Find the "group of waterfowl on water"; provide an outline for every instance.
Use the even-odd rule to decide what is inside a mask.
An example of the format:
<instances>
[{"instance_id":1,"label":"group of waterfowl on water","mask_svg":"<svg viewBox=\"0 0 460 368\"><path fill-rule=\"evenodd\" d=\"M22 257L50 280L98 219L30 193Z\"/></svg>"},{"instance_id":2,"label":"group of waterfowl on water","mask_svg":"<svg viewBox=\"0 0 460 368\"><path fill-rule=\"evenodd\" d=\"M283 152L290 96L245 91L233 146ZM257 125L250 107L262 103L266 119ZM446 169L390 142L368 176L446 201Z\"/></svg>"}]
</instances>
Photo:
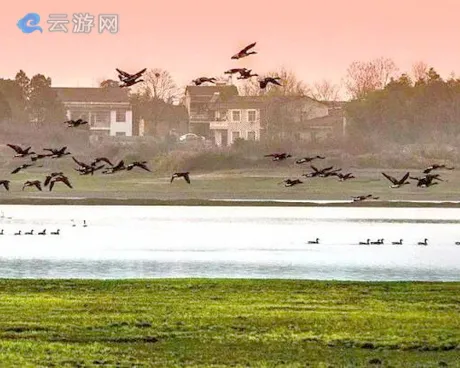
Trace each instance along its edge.
<instances>
[{"instance_id":1,"label":"group of waterfowl on water","mask_svg":"<svg viewBox=\"0 0 460 368\"><path fill-rule=\"evenodd\" d=\"M35 230L33 229L29 231L25 231L24 233L20 230L12 234L16 236L25 235L48 235L47 230L46 228L41 231L34 233ZM49 235L61 235L60 233L60 229L55 230L57 231L53 231L49 232ZM86 228L88 226L86 220L84 220L82 226ZM6 235L4 232L4 228L0 230L0 235ZM72 227L77 227L76 223L72 219Z\"/></svg>"},{"instance_id":2,"label":"group of waterfowl on water","mask_svg":"<svg viewBox=\"0 0 460 368\"><path fill-rule=\"evenodd\" d=\"M385 240L383 238L372 241L369 239L365 240L367 241L359 242L358 245L381 245L385 244ZM428 246L428 240L426 237L423 241L417 242L417 245ZM317 238L315 240L311 240L306 243L310 244L320 244L320 240L321 239ZM403 245L403 239L398 240L400 241L393 241L392 240L391 245ZM458 242L455 242L455 245L460 245L460 241L456 241Z\"/></svg>"},{"instance_id":3,"label":"group of waterfowl on water","mask_svg":"<svg viewBox=\"0 0 460 368\"><path fill-rule=\"evenodd\" d=\"M410 172L407 172L400 180L382 171L382 175L391 182L390 188L398 188L411 183L407 180L412 180L417 181L416 187L427 188L438 184L439 181L446 181L440 178L440 174L431 174L432 171L441 169L450 170L454 170L454 167L448 167L443 164L433 164L423 170L423 175L419 176L410 176ZM356 178L351 172L347 173L343 173L341 168L334 169L334 166L330 166L323 168L318 168L313 165L309 165L313 171L300 175L306 178L312 178L317 177L321 178L332 177L337 177L338 181L342 182ZM265 155L264 157L271 157L273 161L282 161L287 159L293 157L291 154L285 152L281 153L273 153ZM314 160L322 160L327 157L317 155L309 157L303 157L295 160L295 164L300 164L312 162ZM305 182L300 179L294 179L288 178L279 183L280 184L284 183L285 187L291 187ZM368 195L352 196L353 201L363 201L369 199L379 200L379 197L376 197L371 194L366 194Z\"/></svg>"}]
</instances>

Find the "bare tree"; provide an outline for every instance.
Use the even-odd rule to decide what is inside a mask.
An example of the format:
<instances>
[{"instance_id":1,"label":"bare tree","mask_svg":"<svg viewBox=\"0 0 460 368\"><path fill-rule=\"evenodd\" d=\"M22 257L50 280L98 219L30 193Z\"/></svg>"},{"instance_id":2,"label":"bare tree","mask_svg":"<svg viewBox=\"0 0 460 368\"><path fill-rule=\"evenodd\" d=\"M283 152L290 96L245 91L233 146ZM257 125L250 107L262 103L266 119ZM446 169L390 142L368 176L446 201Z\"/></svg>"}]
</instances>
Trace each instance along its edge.
<instances>
[{"instance_id":1,"label":"bare tree","mask_svg":"<svg viewBox=\"0 0 460 368\"><path fill-rule=\"evenodd\" d=\"M158 68L147 70L143 76L144 82L140 82L138 89L143 93L145 93L149 96L154 99L158 99L170 104L176 101L180 98L181 91L176 84L171 75L168 71Z\"/></svg>"},{"instance_id":2,"label":"bare tree","mask_svg":"<svg viewBox=\"0 0 460 368\"><path fill-rule=\"evenodd\" d=\"M242 95L253 96L261 95L276 96L307 96L310 92L309 87L301 80L296 76L294 72L282 67L277 70L272 71L264 75L259 75L259 79L266 77L279 77L281 86L270 84L264 89L260 88L258 80L256 77L246 80L239 85L239 90Z\"/></svg>"},{"instance_id":3,"label":"bare tree","mask_svg":"<svg viewBox=\"0 0 460 368\"><path fill-rule=\"evenodd\" d=\"M390 59L381 57L367 62L354 61L348 68L345 83L347 90L352 98L363 98L369 92L384 88L396 74L398 72L398 68L394 62Z\"/></svg>"},{"instance_id":4,"label":"bare tree","mask_svg":"<svg viewBox=\"0 0 460 368\"><path fill-rule=\"evenodd\" d=\"M314 89L311 94L316 100L325 101L338 101L339 97L341 86L333 83L326 79L322 79L324 80L314 83Z\"/></svg>"},{"instance_id":5,"label":"bare tree","mask_svg":"<svg viewBox=\"0 0 460 368\"><path fill-rule=\"evenodd\" d=\"M415 82L419 81L423 81L426 80L429 69L428 65L425 62L421 61L417 61L419 62L415 62L412 66L412 74Z\"/></svg>"}]
</instances>

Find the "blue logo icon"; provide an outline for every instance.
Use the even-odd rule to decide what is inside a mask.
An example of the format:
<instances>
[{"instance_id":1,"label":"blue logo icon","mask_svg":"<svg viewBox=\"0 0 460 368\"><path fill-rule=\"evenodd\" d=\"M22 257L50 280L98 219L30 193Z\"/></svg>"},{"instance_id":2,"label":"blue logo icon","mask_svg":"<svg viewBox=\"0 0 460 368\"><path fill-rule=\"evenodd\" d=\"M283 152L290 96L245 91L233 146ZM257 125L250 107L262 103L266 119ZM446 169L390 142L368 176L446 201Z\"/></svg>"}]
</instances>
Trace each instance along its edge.
<instances>
[{"instance_id":1,"label":"blue logo icon","mask_svg":"<svg viewBox=\"0 0 460 368\"><path fill-rule=\"evenodd\" d=\"M40 18L39 14L35 13L28 13L21 19L17 22L17 25L20 30L24 33L31 33L37 30L41 32L42 33L43 32L42 27L39 26Z\"/></svg>"}]
</instances>

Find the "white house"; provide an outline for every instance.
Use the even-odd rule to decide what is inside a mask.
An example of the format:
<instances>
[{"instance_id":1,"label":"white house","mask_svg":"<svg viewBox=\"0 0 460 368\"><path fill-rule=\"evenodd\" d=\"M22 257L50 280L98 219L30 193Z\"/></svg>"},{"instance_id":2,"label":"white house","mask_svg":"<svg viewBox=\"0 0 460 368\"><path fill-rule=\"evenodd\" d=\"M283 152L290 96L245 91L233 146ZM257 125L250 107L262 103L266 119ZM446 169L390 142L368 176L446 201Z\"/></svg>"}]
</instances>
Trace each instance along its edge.
<instances>
[{"instance_id":1,"label":"white house","mask_svg":"<svg viewBox=\"0 0 460 368\"><path fill-rule=\"evenodd\" d=\"M223 97L216 91L209 105L214 114L214 118L210 123L210 128L215 144L219 146L225 146L233 144L236 139L241 138L247 140L260 140L261 134L261 112L264 102L263 97L253 96L237 96Z\"/></svg>"},{"instance_id":2,"label":"white house","mask_svg":"<svg viewBox=\"0 0 460 368\"><path fill-rule=\"evenodd\" d=\"M214 117L214 112L210 110L209 104L215 93L218 92L222 96L237 96L238 92L237 87L233 85L221 84L210 86L187 86L185 92L185 105L189 118L189 132L204 136L208 138L212 138L212 132L210 129L210 124Z\"/></svg>"},{"instance_id":3,"label":"white house","mask_svg":"<svg viewBox=\"0 0 460 368\"><path fill-rule=\"evenodd\" d=\"M132 108L126 91L122 89L113 87L103 88L82 88L66 87L64 88L53 88L59 98L66 108L67 118L75 120L80 118L84 120L88 121L91 135L127 136L133 136L133 119Z\"/></svg>"}]
</instances>

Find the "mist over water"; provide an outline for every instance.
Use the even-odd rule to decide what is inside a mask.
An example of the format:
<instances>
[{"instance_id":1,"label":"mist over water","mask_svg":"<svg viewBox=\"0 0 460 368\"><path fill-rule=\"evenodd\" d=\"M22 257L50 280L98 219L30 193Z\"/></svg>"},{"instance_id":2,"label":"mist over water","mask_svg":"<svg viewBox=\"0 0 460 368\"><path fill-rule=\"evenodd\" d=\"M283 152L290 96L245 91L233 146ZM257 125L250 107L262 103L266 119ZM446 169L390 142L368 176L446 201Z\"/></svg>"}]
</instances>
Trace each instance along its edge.
<instances>
[{"instance_id":1,"label":"mist over water","mask_svg":"<svg viewBox=\"0 0 460 368\"><path fill-rule=\"evenodd\" d=\"M279 278L345 280L401 280L460 281L460 246L454 244L460 240L460 209L423 208L265 207L121 206L1 206L0 229L4 229L4 235L0 236L0 278L95 278L99 279L187 277L234 278ZM357 245L368 238L372 240L385 239L385 245ZM17 231L25 232L34 229L34 234L46 228L48 235L13 235ZM429 239L428 246L416 245L425 238ZM403 238L403 246L390 244ZM316 238L320 238L320 244L307 244ZM48 234L60 228L60 236ZM88 226L82 227L85 219Z\"/></svg>"}]
</instances>

